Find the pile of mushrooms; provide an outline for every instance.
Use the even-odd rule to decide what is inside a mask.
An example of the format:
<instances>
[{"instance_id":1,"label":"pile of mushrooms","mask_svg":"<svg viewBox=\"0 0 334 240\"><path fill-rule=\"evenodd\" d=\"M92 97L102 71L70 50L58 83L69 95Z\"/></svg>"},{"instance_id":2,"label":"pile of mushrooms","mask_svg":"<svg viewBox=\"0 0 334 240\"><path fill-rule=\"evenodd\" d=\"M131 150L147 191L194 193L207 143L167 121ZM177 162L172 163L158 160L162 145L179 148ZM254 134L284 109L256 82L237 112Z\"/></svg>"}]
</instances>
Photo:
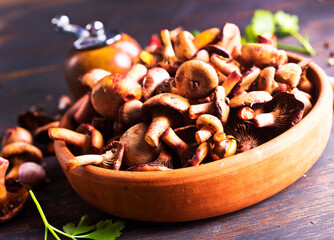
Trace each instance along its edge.
<instances>
[{"instance_id":1,"label":"pile of mushrooms","mask_svg":"<svg viewBox=\"0 0 334 240\"><path fill-rule=\"evenodd\" d=\"M170 31L164 28L158 35L153 35L150 43L140 54L138 60L126 74L114 74L101 69L93 69L80 78L81 82L91 89L80 101L78 109L73 115L73 129L58 128L49 128L49 135L52 140L64 140L76 156L68 162L67 167L69 171L81 166L91 164L108 169L138 171L162 171L193 166L222 159L251 149L277 136L297 124L312 108L312 93L313 87L306 74L310 60L305 60L295 63L289 61L286 51L277 49L275 41L259 36L257 42L241 44L240 28L231 23L226 23L222 29L216 28L207 29L195 36L188 31L178 28Z\"/></svg>"}]
</instances>

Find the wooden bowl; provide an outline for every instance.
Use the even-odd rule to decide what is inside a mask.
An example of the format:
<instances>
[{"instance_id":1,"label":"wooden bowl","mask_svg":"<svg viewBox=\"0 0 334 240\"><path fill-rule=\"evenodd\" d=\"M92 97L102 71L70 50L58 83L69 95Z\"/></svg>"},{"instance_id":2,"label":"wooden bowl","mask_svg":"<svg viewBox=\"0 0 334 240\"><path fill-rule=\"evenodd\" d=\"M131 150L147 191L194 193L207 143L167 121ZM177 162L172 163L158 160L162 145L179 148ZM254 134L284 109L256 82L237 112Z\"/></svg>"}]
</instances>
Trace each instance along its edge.
<instances>
[{"instance_id":1,"label":"wooden bowl","mask_svg":"<svg viewBox=\"0 0 334 240\"><path fill-rule=\"evenodd\" d=\"M286 188L297 180L310 169L322 153L327 143L331 131L333 98L332 89L323 70L312 62L308 71L309 77L314 82L316 103L310 113L295 126L279 136L252 150L227 158L195 167L183 168L165 172L137 172L108 170L94 166L79 167L70 172L66 172L66 162L74 157L63 141L55 141L55 151L60 164L70 183L77 193L87 202L98 209L115 216L131 220L155 222L176 222L202 219L225 214L244 208L264 200ZM72 116L77 106L73 106L62 119L61 126L68 127ZM299 61L301 57L290 54L290 61Z\"/></svg>"}]
</instances>

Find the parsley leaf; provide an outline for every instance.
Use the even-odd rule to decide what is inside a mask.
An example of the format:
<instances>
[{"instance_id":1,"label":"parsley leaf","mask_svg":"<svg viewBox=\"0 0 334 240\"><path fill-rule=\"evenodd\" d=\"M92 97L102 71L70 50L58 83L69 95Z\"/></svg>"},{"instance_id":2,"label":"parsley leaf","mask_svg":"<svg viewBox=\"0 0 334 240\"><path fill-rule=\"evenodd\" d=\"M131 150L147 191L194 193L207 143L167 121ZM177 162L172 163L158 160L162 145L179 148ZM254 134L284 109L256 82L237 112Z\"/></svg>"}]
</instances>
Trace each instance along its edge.
<instances>
[{"instance_id":1,"label":"parsley leaf","mask_svg":"<svg viewBox=\"0 0 334 240\"><path fill-rule=\"evenodd\" d=\"M85 216L82 216L77 226L76 227L74 223L68 223L64 226L63 227L64 232L74 236L81 234L86 233L96 228L95 225L90 225L90 222L87 215L83 215Z\"/></svg>"},{"instance_id":2,"label":"parsley leaf","mask_svg":"<svg viewBox=\"0 0 334 240\"><path fill-rule=\"evenodd\" d=\"M252 42L256 42L258 34L259 35L261 35L267 38L270 38L275 32L275 22L273 14L269 11L260 9L255 11L252 19L250 24L245 28L246 38L247 36L247 41Z\"/></svg>"},{"instance_id":3,"label":"parsley leaf","mask_svg":"<svg viewBox=\"0 0 334 240\"><path fill-rule=\"evenodd\" d=\"M299 27L298 23L299 21L298 16L291 14L285 13L284 11L280 10L273 14L273 13L267 10L259 9L255 11L250 24L246 26L245 31L245 37L242 39L243 43L248 42L256 42L258 34L270 39L273 35L277 35L277 37L281 37L291 35L300 42L302 46L299 46L284 44L279 41L277 42L279 48L306 53L312 55L316 54L314 50L310 44L308 38L303 36L299 32Z\"/></svg>"},{"instance_id":4,"label":"parsley leaf","mask_svg":"<svg viewBox=\"0 0 334 240\"><path fill-rule=\"evenodd\" d=\"M43 211L37 199L31 189L29 192L31 197L35 204L45 226L45 231L44 240L47 240L47 237L49 230L56 240L61 240L57 234L57 233L67 237L73 240L81 239L104 240L113 240L117 238L122 234L121 231L125 226L125 223L122 221L117 221L114 223L110 219L98 222L96 225L91 225L87 215L84 215L80 220L77 226L73 223L68 223L64 226L62 231L56 228L49 224Z\"/></svg>"},{"instance_id":5,"label":"parsley leaf","mask_svg":"<svg viewBox=\"0 0 334 240\"><path fill-rule=\"evenodd\" d=\"M111 240L115 239L121 235L121 231L125 226L123 221L117 221L114 223L110 220L103 220L105 221L101 221L96 224L96 229L92 232L88 234L79 236L82 237L87 238L95 240Z\"/></svg>"}]
</instances>

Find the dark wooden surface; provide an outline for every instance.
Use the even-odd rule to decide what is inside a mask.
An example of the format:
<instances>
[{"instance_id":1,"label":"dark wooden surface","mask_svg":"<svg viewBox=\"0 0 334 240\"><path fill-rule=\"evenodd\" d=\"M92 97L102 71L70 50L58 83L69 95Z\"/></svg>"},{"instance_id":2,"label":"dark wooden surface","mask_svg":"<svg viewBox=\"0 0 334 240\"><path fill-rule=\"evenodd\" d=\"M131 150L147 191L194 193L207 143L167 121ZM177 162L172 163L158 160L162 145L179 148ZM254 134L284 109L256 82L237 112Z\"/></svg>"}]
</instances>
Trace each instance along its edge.
<instances>
[{"instance_id":1,"label":"dark wooden surface","mask_svg":"<svg viewBox=\"0 0 334 240\"><path fill-rule=\"evenodd\" d=\"M151 35L163 28L172 29L180 25L189 30L204 30L211 27L221 27L226 21L235 23L243 30L250 20L255 9L262 8L274 11L281 9L299 16L301 33L308 36L317 53L312 59L325 70L328 75L334 76L334 67L327 66L327 59L334 50L334 0L301 0L297 1L285 0L259 1L255 0L237 1L208 0L204 1L177 0L139 1L133 0L113 1L63 0L55 1L33 0L0 0L0 136L7 128L17 126L17 115L33 106L44 109L51 114L55 111L58 98L64 94L69 94L63 76L63 64L67 51L74 40L73 36L56 33L50 23L51 18L59 14L67 14L72 22L83 26L93 20L101 20L107 28L116 28L134 37L143 47L147 44ZM243 210L222 216L198 221L182 223L160 224L136 222L126 220L126 226L120 239L334 239L334 131L325 151L310 171L292 185L269 199ZM68 222L77 222L83 214L88 214L94 222L111 217L91 207L78 197L69 185L54 156L49 156L44 160L48 177L50 181L34 191L41 204L50 223L59 228ZM44 226L31 199L29 199L25 208L21 214L10 222L0 226L0 239L44 239ZM332 44L328 48L323 48L326 41ZM293 43L293 39L287 37L286 41Z\"/></svg>"}]
</instances>

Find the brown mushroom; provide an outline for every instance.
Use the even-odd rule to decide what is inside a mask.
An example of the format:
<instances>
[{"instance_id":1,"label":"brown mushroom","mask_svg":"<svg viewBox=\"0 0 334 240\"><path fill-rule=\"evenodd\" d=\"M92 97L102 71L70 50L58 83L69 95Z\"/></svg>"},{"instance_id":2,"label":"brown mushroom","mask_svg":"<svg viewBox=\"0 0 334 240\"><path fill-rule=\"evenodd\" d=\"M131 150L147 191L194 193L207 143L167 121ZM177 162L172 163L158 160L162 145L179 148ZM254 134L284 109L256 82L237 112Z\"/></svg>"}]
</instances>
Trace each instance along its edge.
<instances>
[{"instance_id":1,"label":"brown mushroom","mask_svg":"<svg viewBox=\"0 0 334 240\"><path fill-rule=\"evenodd\" d=\"M301 67L298 64L294 63L286 63L278 68L275 74L275 80L280 83L284 83L288 85L291 89L297 86L299 82L301 77L302 71Z\"/></svg>"},{"instance_id":2,"label":"brown mushroom","mask_svg":"<svg viewBox=\"0 0 334 240\"><path fill-rule=\"evenodd\" d=\"M221 40L216 44L221 46L225 49L230 53L234 53L232 52L235 51L235 49L241 46L241 36L240 31L238 26L232 23L225 23L225 24L222 29Z\"/></svg>"},{"instance_id":3,"label":"brown mushroom","mask_svg":"<svg viewBox=\"0 0 334 240\"><path fill-rule=\"evenodd\" d=\"M90 154L77 156L71 159L67 162L66 167L67 171L70 171L80 166L91 165L89 164L96 165L97 165L101 167L115 170L119 170L121 166L122 161L124 152L124 147L120 142L116 141L112 141L100 150L99 154Z\"/></svg>"},{"instance_id":4,"label":"brown mushroom","mask_svg":"<svg viewBox=\"0 0 334 240\"><path fill-rule=\"evenodd\" d=\"M77 111L76 112L73 117L76 123L84 123L91 122L91 121L97 114L94 107L93 106L91 100L91 96L90 92L88 92L83 96L82 97L82 102Z\"/></svg>"},{"instance_id":5,"label":"brown mushroom","mask_svg":"<svg viewBox=\"0 0 334 240\"><path fill-rule=\"evenodd\" d=\"M196 149L196 150L192 158L186 161L184 167L197 166L202 163L203 160L209 155L210 151L210 146L209 142L202 142Z\"/></svg>"},{"instance_id":6,"label":"brown mushroom","mask_svg":"<svg viewBox=\"0 0 334 240\"><path fill-rule=\"evenodd\" d=\"M0 224L4 223L16 216L23 208L26 201L28 197L28 191L25 189L21 187L12 187L7 189L5 185L5 175L8 168L9 164L8 160L4 159L5 158L0 157Z\"/></svg>"},{"instance_id":7,"label":"brown mushroom","mask_svg":"<svg viewBox=\"0 0 334 240\"><path fill-rule=\"evenodd\" d=\"M65 128L59 128L61 127L54 128L50 128L48 132L49 136L51 140L61 140L67 143L80 148L80 153L97 153L104 145L104 140L102 134L94 127L90 124L84 123L86 124L80 124L77 130L75 131Z\"/></svg>"},{"instance_id":8,"label":"brown mushroom","mask_svg":"<svg viewBox=\"0 0 334 240\"><path fill-rule=\"evenodd\" d=\"M190 60L183 63L178 69L175 76L176 84L177 89L179 94L184 97L190 99L199 99L204 98L210 95L218 85L219 80L216 72L214 68L210 64L203 62L199 60Z\"/></svg>"},{"instance_id":9,"label":"brown mushroom","mask_svg":"<svg viewBox=\"0 0 334 240\"><path fill-rule=\"evenodd\" d=\"M143 103L139 100L134 99L136 100L131 100L126 102L120 107L119 112L119 122L123 124L127 127L133 126L134 125L143 121L142 107Z\"/></svg>"},{"instance_id":10,"label":"brown mushroom","mask_svg":"<svg viewBox=\"0 0 334 240\"><path fill-rule=\"evenodd\" d=\"M43 157L43 155L40 149L28 143L22 142L14 142L4 146L1 153L1 157L2 157L9 160L12 166L11 170L9 172L6 176L6 182L9 184L13 184L18 178L19 169L22 163L27 162L33 162L40 163Z\"/></svg>"},{"instance_id":11,"label":"brown mushroom","mask_svg":"<svg viewBox=\"0 0 334 240\"><path fill-rule=\"evenodd\" d=\"M199 49L200 49L208 45L217 41L219 37L220 31L220 29L215 27L213 28L207 29L201 32L194 37L193 42L196 48Z\"/></svg>"},{"instance_id":12,"label":"brown mushroom","mask_svg":"<svg viewBox=\"0 0 334 240\"><path fill-rule=\"evenodd\" d=\"M143 164L154 161L157 157L161 150L160 144L157 148L153 148L145 142L145 135L148 130L148 126L144 123L138 123L127 130L121 137L119 141L124 147L124 151L123 162L124 166L126 169L133 166L137 166Z\"/></svg>"},{"instance_id":13,"label":"brown mushroom","mask_svg":"<svg viewBox=\"0 0 334 240\"><path fill-rule=\"evenodd\" d=\"M303 115L304 111L304 105L301 101L297 100L293 94L286 92L280 92L273 97L273 99L267 102L263 105L264 113L259 114L255 116L253 120L253 124L257 127L269 127L278 134L280 134L287 130L298 123L301 119Z\"/></svg>"},{"instance_id":14,"label":"brown mushroom","mask_svg":"<svg viewBox=\"0 0 334 240\"><path fill-rule=\"evenodd\" d=\"M235 96L232 98L230 100L228 105L231 107L251 106L252 104L259 103L263 103L271 100L273 98L272 97L268 92L264 91L252 91L248 92L244 92Z\"/></svg>"},{"instance_id":15,"label":"brown mushroom","mask_svg":"<svg viewBox=\"0 0 334 240\"><path fill-rule=\"evenodd\" d=\"M214 143L211 147L210 155L212 159L216 161L227 157L233 156L236 152L237 147L237 143L233 136L229 135L227 135L226 138L221 141L217 142L214 142Z\"/></svg>"},{"instance_id":16,"label":"brown mushroom","mask_svg":"<svg viewBox=\"0 0 334 240\"><path fill-rule=\"evenodd\" d=\"M143 81L142 88L142 96L144 100L146 100L154 95L155 90L157 86L163 82L165 80L170 78L170 76L168 72L163 68L159 67L155 67L148 70L146 75Z\"/></svg>"},{"instance_id":17,"label":"brown mushroom","mask_svg":"<svg viewBox=\"0 0 334 240\"><path fill-rule=\"evenodd\" d=\"M166 149L162 149L157 159L152 162L146 163L147 164L142 164L137 166L133 166L127 169L129 171L162 171L171 170L174 168L173 165L173 157Z\"/></svg>"},{"instance_id":18,"label":"brown mushroom","mask_svg":"<svg viewBox=\"0 0 334 240\"><path fill-rule=\"evenodd\" d=\"M240 85L240 91L247 91L251 87L253 83L258 77L261 71L261 69L255 66L253 66L246 71L242 73L242 75Z\"/></svg>"},{"instance_id":19,"label":"brown mushroom","mask_svg":"<svg viewBox=\"0 0 334 240\"><path fill-rule=\"evenodd\" d=\"M182 61L185 61L190 59L194 56L197 51L197 48L193 42L194 38L193 34L188 31L181 31L177 36L173 45L176 57Z\"/></svg>"},{"instance_id":20,"label":"brown mushroom","mask_svg":"<svg viewBox=\"0 0 334 240\"><path fill-rule=\"evenodd\" d=\"M2 139L2 147L13 142L25 142L31 144L33 143L33 138L30 132L27 130L21 127L17 127L19 126L7 129Z\"/></svg>"},{"instance_id":21,"label":"brown mushroom","mask_svg":"<svg viewBox=\"0 0 334 240\"><path fill-rule=\"evenodd\" d=\"M165 143L172 149L176 152L179 157L181 166L182 167L186 166L187 161L193 157L196 150L196 149L187 143L177 135L173 129L169 127L166 130L162 135L161 137L164 143Z\"/></svg>"},{"instance_id":22,"label":"brown mushroom","mask_svg":"<svg viewBox=\"0 0 334 240\"><path fill-rule=\"evenodd\" d=\"M171 93L178 94L175 82L175 78L171 77L167 79L166 79L156 87L155 95L157 95L161 93Z\"/></svg>"},{"instance_id":23,"label":"brown mushroom","mask_svg":"<svg viewBox=\"0 0 334 240\"><path fill-rule=\"evenodd\" d=\"M83 86L87 86L90 89L92 89L99 80L106 76L111 75L111 72L105 70L100 68L94 68L83 74L79 79L80 81Z\"/></svg>"},{"instance_id":24,"label":"brown mushroom","mask_svg":"<svg viewBox=\"0 0 334 240\"><path fill-rule=\"evenodd\" d=\"M163 132L170 126L177 127L185 123L187 120L188 111L189 107L189 103L187 99L180 96L176 94L168 93L162 93L154 96L145 101L142 108L144 117L151 118L152 120L148 130L145 136L145 141L152 147L157 147L159 144L159 139Z\"/></svg>"},{"instance_id":25,"label":"brown mushroom","mask_svg":"<svg viewBox=\"0 0 334 240\"><path fill-rule=\"evenodd\" d=\"M160 37L162 50L163 62L168 65L175 65L179 60L176 56L173 48L170 31L167 29L164 29L160 30Z\"/></svg>"},{"instance_id":26,"label":"brown mushroom","mask_svg":"<svg viewBox=\"0 0 334 240\"><path fill-rule=\"evenodd\" d=\"M196 140L199 144L206 141L207 140L217 132L223 132L224 130L222 122L216 117L210 114L204 114L199 116L196 120L196 126L198 130L195 134L195 138Z\"/></svg>"},{"instance_id":27,"label":"brown mushroom","mask_svg":"<svg viewBox=\"0 0 334 240\"><path fill-rule=\"evenodd\" d=\"M207 50L203 49L202 49L198 51L197 51L193 57L192 56L192 60L200 60L204 62L209 63L210 57L210 56Z\"/></svg>"},{"instance_id":28,"label":"brown mushroom","mask_svg":"<svg viewBox=\"0 0 334 240\"><path fill-rule=\"evenodd\" d=\"M230 73L227 78L223 83L222 86L223 86L225 90L225 94L228 95L232 92L233 88L239 83L240 83L242 75L236 71L234 71Z\"/></svg>"},{"instance_id":29,"label":"brown mushroom","mask_svg":"<svg viewBox=\"0 0 334 240\"><path fill-rule=\"evenodd\" d=\"M135 99L140 99L142 95L141 86L138 82L146 75L147 71L146 67L141 64L136 64L125 74L114 74L106 76L96 83L92 90L91 97L91 101L95 110L102 116L117 121L119 117L119 108L124 102Z\"/></svg>"},{"instance_id":30,"label":"brown mushroom","mask_svg":"<svg viewBox=\"0 0 334 240\"><path fill-rule=\"evenodd\" d=\"M268 134L266 134L258 128L256 128L251 124L247 123L243 123L229 122L225 127L225 133L234 137L237 143L237 148L236 153L239 153L247 151L252 149L264 143L269 140L267 137Z\"/></svg>"},{"instance_id":31,"label":"brown mushroom","mask_svg":"<svg viewBox=\"0 0 334 240\"><path fill-rule=\"evenodd\" d=\"M270 66L265 68L264 68L259 75L259 77L256 84L256 89L260 91L265 91L271 94L273 90L277 84L275 81L275 74L276 70L274 67Z\"/></svg>"},{"instance_id":32,"label":"brown mushroom","mask_svg":"<svg viewBox=\"0 0 334 240\"><path fill-rule=\"evenodd\" d=\"M245 66L250 66L255 65L261 68L267 67L268 66L272 66L277 67L287 62L287 60L288 60L286 51L282 50L279 50L270 44L254 43L246 43L242 45L241 50L242 64Z\"/></svg>"},{"instance_id":33,"label":"brown mushroom","mask_svg":"<svg viewBox=\"0 0 334 240\"><path fill-rule=\"evenodd\" d=\"M219 120L223 122L225 124L227 121L229 115L230 109L228 105L226 103L226 93L224 87L220 86L219 86L215 89L213 98L211 102L203 103L194 105L190 105L189 110L189 118L191 119L195 119L199 116L203 114L210 114L214 115L219 118Z\"/></svg>"},{"instance_id":34,"label":"brown mushroom","mask_svg":"<svg viewBox=\"0 0 334 240\"><path fill-rule=\"evenodd\" d=\"M212 54L210 58L210 62L214 68L222 73L226 76L227 76L233 72L235 71L239 73L240 73L240 69L237 62L232 59L227 58L220 56L216 54Z\"/></svg>"}]
</instances>

